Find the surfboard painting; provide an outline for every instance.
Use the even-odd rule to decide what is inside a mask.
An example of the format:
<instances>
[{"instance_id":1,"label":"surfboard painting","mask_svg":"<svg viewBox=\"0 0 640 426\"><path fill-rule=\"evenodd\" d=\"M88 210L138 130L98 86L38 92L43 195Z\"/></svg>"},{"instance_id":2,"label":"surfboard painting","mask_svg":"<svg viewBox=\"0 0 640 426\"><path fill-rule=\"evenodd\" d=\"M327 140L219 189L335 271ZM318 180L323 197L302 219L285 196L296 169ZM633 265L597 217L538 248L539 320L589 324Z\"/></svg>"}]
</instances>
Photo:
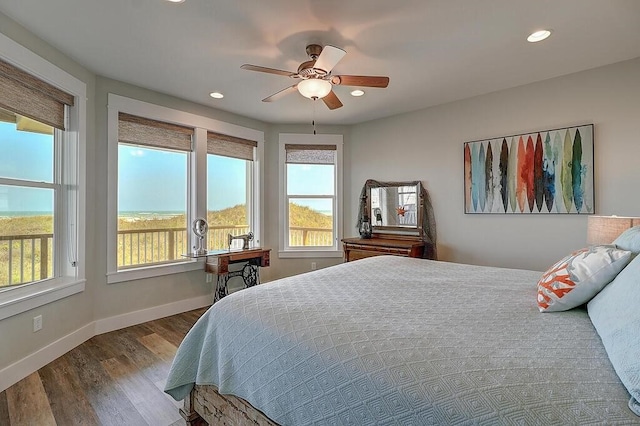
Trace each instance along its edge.
<instances>
[{"instance_id":1,"label":"surfboard painting","mask_svg":"<svg viewBox=\"0 0 640 426\"><path fill-rule=\"evenodd\" d=\"M464 177L464 203L465 213L476 214L500 213L515 214L594 214L594 124L578 126L539 131L468 142L464 143L463 151Z\"/></svg>"},{"instance_id":2,"label":"surfboard painting","mask_svg":"<svg viewBox=\"0 0 640 426\"><path fill-rule=\"evenodd\" d=\"M511 136L509 146L510 146L508 154L507 175L507 183L510 212L515 212L516 210L517 199L516 195L517 157L517 143L515 138Z\"/></svg>"}]
</instances>

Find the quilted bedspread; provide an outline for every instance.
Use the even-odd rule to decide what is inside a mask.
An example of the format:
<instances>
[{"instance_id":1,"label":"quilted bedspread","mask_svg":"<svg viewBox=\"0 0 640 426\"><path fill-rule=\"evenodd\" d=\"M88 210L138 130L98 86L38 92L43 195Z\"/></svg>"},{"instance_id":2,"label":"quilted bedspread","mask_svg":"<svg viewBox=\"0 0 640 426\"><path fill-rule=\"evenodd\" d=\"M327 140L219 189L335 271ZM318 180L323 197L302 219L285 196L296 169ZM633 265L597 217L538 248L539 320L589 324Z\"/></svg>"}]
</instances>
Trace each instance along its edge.
<instances>
[{"instance_id":1,"label":"quilted bedspread","mask_svg":"<svg viewBox=\"0 0 640 426\"><path fill-rule=\"evenodd\" d=\"M217 385L220 393L238 395L282 425L346 425L509 424L638 424L640 419L627 408L629 396L612 367L601 342L584 309L540 314L536 304L536 285L540 272L463 265L418 259L384 256L364 259L284 279L236 292L216 303L191 329L175 356L165 391L178 400L187 396L194 383Z\"/></svg>"}]
</instances>

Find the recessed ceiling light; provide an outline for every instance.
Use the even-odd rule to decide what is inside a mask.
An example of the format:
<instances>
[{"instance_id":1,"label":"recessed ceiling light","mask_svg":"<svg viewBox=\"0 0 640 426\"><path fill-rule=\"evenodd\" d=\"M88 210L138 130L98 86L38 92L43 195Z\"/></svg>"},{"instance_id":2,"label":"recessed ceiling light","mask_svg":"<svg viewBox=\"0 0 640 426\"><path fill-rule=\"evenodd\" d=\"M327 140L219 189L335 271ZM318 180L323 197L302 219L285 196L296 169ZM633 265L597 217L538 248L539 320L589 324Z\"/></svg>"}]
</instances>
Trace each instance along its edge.
<instances>
[{"instance_id":1,"label":"recessed ceiling light","mask_svg":"<svg viewBox=\"0 0 640 426\"><path fill-rule=\"evenodd\" d=\"M351 95L355 97L359 97L364 95L366 93L362 90L358 89L351 91Z\"/></svg>"},{"instance_id":2,"label":"recessed ceiling light","mask_svg":"<svg viewBox=\"0 0 640 426\"><path fill-rule=\"evenodd\" d=\"M218 92L211 92L210 95L212 98L219 99L223 98L225 96L222 93Z\"/></svg>"},{"instance_id":3,"label":"recessed ceiling light","mask_svg":"<svg viewBox=\"0 0 640 426\"><path fill-rule=\"evenodd\" d=\"M185 1L186 0L166 0L166 1L174 3L181 3Z\"/></svg>"},{"instance_id":4,"label":"recessed ceiling light","mask_svg":"<svg viewBox=\"0 0 640 426\"><path fill-rule=\"evenodd\" d=\"M540 30L531 34L527 37L527 41L534 43L537 42L544 40L550 36L552 31L548 30Z\"/></svg>"}]
</instances>

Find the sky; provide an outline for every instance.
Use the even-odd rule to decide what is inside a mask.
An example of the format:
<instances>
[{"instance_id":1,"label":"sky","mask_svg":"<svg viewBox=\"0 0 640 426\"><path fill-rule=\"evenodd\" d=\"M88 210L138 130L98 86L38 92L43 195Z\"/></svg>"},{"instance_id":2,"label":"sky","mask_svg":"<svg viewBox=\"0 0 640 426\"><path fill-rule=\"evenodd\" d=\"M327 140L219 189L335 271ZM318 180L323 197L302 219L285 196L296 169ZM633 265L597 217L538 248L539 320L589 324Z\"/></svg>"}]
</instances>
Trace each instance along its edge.
<instances>
[{"instance_id":1,"label":"sky","mask_svg":"<svg viewBox=\"0 0 640 426\"><path fill-rule=\"evenodd\" d=\"M119 212L141 212L186 211L187 189L187 153L163 151L120 144L119 149ZM207 155L208 160L207 173L208 186L207 191L207 210L218 210L246 203L246 173L247 161L243 160L211 155ZM211 185L218 181L222 185Z\"/></svg>"},{"instance_id":2,"label":"sky","mask_svg":"<svg viewBox=\"0 0 640 426\"><path fill-rule=\"evenodd\" d=\"M0 122L0 177L18 179L52 182L53 178L53 136L28 132L16 131L13 123ZM31 188L24 188L18 189L0 185L0 214L4 212L23 211L52 212L53 204L53 195L51 190ZM31 167L23 167L27 163Z\"/></svg>"},{"instance_id":3,"label":"sky","mask_svg":"<svg viewBox=\"0 0 640 426\"><path fill-rule=\"evenodd\" d=\"M287 169L287 195L334 195L334 174L333 165L288 164ZM332 212L332 202L328 199L311 199L299 198L294 201L297 204L309 207L320 212L327 214Z\"/></svg>"},{"instance_id":4,"label":"sky","mask_svg":"<svg viewBox=\"0 0 640 426\"><path fill-rule=\"evenodd\" d=\"M187 182L187 153L163 151L121 144L119 148L119 183L118 208L120 212L181 212L186 210ZM53 136L15 130L15 124L0 122L0 177L51 182L53 178ZM208 154L207 174L208 178L207 210L218 210L246 203L246 180L247 161ZM333 195L333 166L319 165L288 165L288 194ZM16 188L0 185L0 212L51 212L53 205L53 191L33 188ZM326 200L298 199L298 203L325 212L331 211L331 203ZM21 167L28 163L32 167Z\"/></svg>"}]
</instances>

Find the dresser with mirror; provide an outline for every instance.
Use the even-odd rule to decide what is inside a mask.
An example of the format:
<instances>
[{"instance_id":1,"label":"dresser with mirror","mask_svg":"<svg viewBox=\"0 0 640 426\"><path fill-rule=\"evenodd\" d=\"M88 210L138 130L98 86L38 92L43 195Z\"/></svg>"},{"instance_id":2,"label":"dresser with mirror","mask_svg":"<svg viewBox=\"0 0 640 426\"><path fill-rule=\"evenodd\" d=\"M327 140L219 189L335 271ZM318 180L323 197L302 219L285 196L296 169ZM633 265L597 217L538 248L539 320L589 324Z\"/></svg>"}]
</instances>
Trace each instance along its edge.
<instances>
[{"instance_id":1,"label":"dresser with mirror","mask_svg":"<svg viewBox=\"0 0 640 426\"><path fill-rule=\"evenodd\" d=\"M420 258L435 259L435 223L431 223L432 213L424 209L430 209L429 198L420 181L394 182L383 182L372 180L368 180L363 187L361 195L358 222L360 237L343 239L344 260L347 262L367 257L383 255L391 255Z\"/></svg>"}]
</instances>

